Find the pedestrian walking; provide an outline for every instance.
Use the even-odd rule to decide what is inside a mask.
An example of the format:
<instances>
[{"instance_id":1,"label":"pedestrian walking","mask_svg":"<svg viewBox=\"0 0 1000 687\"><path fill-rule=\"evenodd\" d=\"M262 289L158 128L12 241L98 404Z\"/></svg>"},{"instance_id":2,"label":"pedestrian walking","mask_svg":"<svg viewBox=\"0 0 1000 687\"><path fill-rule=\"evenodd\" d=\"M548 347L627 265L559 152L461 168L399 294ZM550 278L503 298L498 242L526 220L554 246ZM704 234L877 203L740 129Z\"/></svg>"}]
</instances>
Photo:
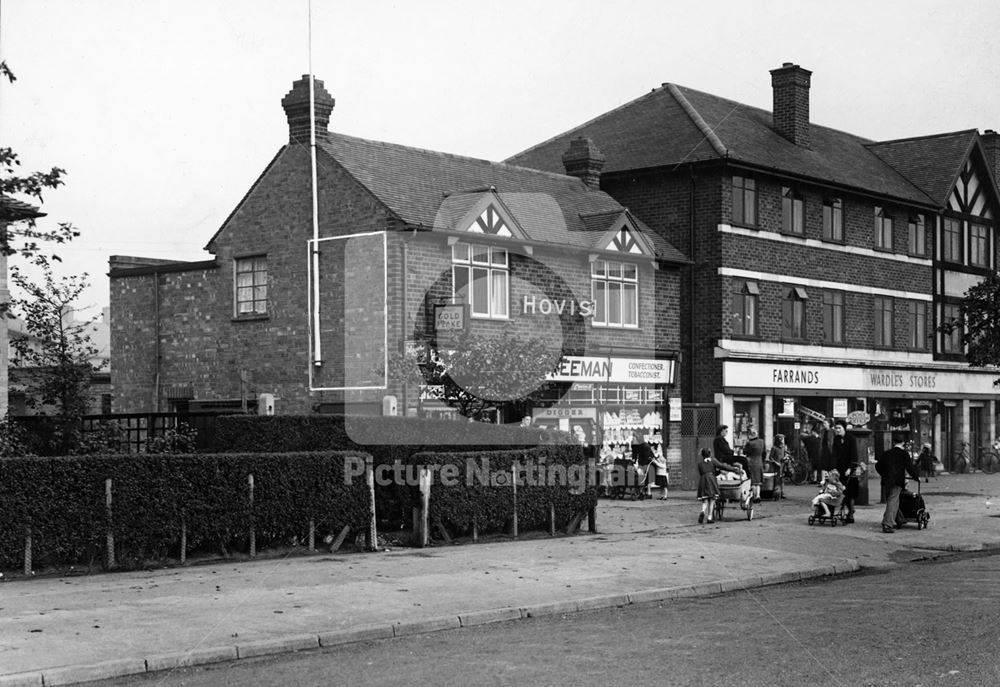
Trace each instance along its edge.
<instances>
[{"instance_id":1,"label":"pedestrian walking","mask_svg":"<svg viewBox=\"0 0 1000 687\"><path fill-rule=\"evenodd\" d=\"M743 448L743 452L749 467L748 473L751 481L752 497L754 503L760 503L760 496L761 484L763 480L763 464L764 454L766 450L765 442L758 436L756 431L751 429L748 433L748 440Z\"/></svg>"},{"instance_id":2,"label":"pedestrian walking","mask_svg":"<svg viewBox=\"0 0 1000 687\"><path fill-rule=\"evenodd\" d=\"M835 429L831 427L829 421L824 420L822 424L822 432L820 454L819 472L818 479L821 481L826 478L826 472L836 467L835 458L833 454L833 445L837 434Z\"/></svg>"},{"instance_id":3,"label":"pedestrian walking","mask_svg":"<svg viewBox=\"0 0 1000 687\"><path fill-rule=\"evenodd\" d=\"M891 534L902 525L904 521L899 512L899 503L900 495L905 486L907 473L919 481L919 476L911 460L909 452L906 448L906 441L903 433L894 433L892 437L893 447L882 454L876 464L876 470L880 476L886 496L886 505L881 524L883 533Z\"/></svg>"},{"instance_id":4,"label":"pedestrian walking","mask_svg":"<svg viewBox=\"0 0 1000 687\"><path fill-rule=\"evenodd\" d=\"M935 463L938 461L931 451L931 445L928 443L923 443L921 451L918 459L921 475L927 483L930 476L935 476Z\"/></svg>"},{"instance_id":5,"label":"pedestrian walking","mask_svg":"<svg viewBox=\"0 0 1000 687\"><path fill-rule=\"evenodd\" d=\"M646 494L651 496L650 480L648 478L648 472L651 466L655 461L655 456L644 435L639 429L633 432L631 448L633 459L638 466L641 474L646 475L643 488L646 492Z\"/></svg>"},{"instance_id":6,"label":"pedestrian walking","mask_svg":"<svg viewBox=\"0 0 1000 687\"><path fill-rule=\"evenodd\" d=\"M786 447L785 446L785 438L783 434L775 434L774 441L769 453L768 458L769 462L774 463L777 467L778 476L782 475L782 468L784 461Z\"/></svg>"},{"instance_id":7,"label":"pedestrian walking","mask_svg":"<svg viewBox=\"0 0 1000 687\"><path fill-rule=\"evenodd\" d=\"M854 523L855 501L859 493L860 483L858 477L859 467L856 452L856 446L846 434L846 423L838 419L833 428L834 435L831 450L832 459L839 476L843 476L843 504L846 510L845 523Z\"/></svg>"},{"instance_id":8,"label":"pedestrian walking","mask_svg":"<svg viewBox=\"0 0 1000 687\"><path fill-rule=\"evenodd\" d=\"M714 503L721 495L715 475L717 470L729 470L735 472L739 471L736 466L720 462L714 457L709 449L702 448L700 452L700 458L698 465L699 480L697 491L697 497L701 502L701 512L698 519L699 523L707 522L713 523Z\"/></svg>"},{"instance_id":9,"label":"pedestrian walking","mask_svg":"<svg viewBox=\"0 0 1000 687\"><path fill-rule=\"evenodd\" d=\"M805 447L807 453L810 466L810 475L809 482L817 484L821 481L820 477L821 469L821 455L822 439L816 430L815 426L809 426L803 433L801 440L801 444Z\"/></svg>"}]
</instances>

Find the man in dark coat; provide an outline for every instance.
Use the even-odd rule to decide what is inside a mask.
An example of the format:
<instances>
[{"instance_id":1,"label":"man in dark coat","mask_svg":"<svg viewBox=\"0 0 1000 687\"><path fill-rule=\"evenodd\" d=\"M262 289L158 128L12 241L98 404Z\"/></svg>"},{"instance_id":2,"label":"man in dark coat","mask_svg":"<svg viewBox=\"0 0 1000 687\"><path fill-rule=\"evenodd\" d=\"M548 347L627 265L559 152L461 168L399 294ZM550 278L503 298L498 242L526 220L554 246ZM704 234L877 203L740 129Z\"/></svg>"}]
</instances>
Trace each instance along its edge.
<instances>
[{"instance_id":1,"label":"man in dark coat","mask_svg":"<svg viewBox=\"0 0 1000 687\"><path fill-rule=\"evenodd\" d=\"M878 461L876 467L887 495L886 500L886 506L882 521L882 532L887 533L892 533L903 524L904 520L899 513L899 505L900 495L905 486L907 473L919 481L919 475L905 446L905 437L900 433L894 433L892 438L893 442L893 447L884 453Z\"/></svg>"},{"instance_id":2,"label":"man in dark coat","mask_svg":"<svg viewBox=\"0 0 1000 687\"><path fill-rule=\"evenodd\" d=\"M821 455L822 439L815 426L806 430L801 437L801 441L804 446L809 457L811 473L810 474L810 482L818 484L821 480Z\"/></svg>"}]
</instances>

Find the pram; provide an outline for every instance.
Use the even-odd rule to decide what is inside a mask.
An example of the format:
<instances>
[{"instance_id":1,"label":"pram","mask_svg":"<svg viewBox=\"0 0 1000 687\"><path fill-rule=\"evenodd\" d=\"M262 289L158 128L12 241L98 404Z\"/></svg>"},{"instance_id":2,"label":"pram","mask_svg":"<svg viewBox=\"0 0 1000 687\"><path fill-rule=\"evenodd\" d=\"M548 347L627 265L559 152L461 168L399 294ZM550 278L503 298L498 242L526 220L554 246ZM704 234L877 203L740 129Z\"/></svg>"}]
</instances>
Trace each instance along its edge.
<instances>
[{"instance_id":1,"label":"pram","mask_svg":"<svg viewBox=\"0 0 1000 687\"><path fill-rule=\"evenodd\" d=\"M761 498L768 498L772 500L778 500L784 498L780 464L769 460L764 462L763 480L761 486L760 494Z\"/></svg>"},{"instance_id":2,"label":"pram","mask_svg":"<svg viewBox=\"0 0 1000 687\"><path fill-rule=\"evenodd\" d=\"M920 491L920 479L915 479L917 486L917 493L908 491L905 486L900 494L899 505L899 515L903 517L906 522L915 522L918 529L927 528L930 516L926 509L925 503ZM912 479L908 477L908 481Z\"/></svg>"},{"instance_id":3,"label":"pram","mask_svg":"<svg viewBox=\"0 0 1000 687\"><path fill-rule=\"evenodd\" d=\"M611 498L637 500L642 500L646 498L649 482L650 464L640 466L630 459L616 459L610 477L610 482L608 486L608 493Z\"/></svg>"},{"instance_id":4,"label":"pram","mask_svg":"<svg viewBox=\"0 0 1000 687\"><path fill-rule=\"evenodd\" d=\"M719 487L720 497L714 501L713 519L717 521L722 519L727 502L737 502L745 513L747 521L752 520L754 513L751 484L749 476L741 469L739 473L727 472L721 473L716 480Z\"/></svg>"}]
</instances>

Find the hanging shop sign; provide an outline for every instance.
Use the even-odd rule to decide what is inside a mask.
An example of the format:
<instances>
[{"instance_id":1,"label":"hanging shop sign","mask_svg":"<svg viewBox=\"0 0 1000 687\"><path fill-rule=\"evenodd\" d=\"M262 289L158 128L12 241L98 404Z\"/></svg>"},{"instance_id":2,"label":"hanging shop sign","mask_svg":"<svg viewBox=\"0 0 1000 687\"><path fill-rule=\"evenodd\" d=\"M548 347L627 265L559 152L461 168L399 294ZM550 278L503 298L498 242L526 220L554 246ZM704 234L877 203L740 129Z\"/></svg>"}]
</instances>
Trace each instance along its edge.
<instances>
[{"instance_id":1,"label":"hanging shop sign","mask_svg":"<svg viewBox=\"0 0 1000 687\"><path fill-rule=\"evenodd\" d=\"M555 371L546 378L552 381L666 384L673 384L674 372L674 361L663 359L642 359L587 356L564 356Z\"/></svg>"},{"instance_id":2,"label":"hanging shop sign","mask_svg":"<svg viewBox=\"0 0 1000 687\"><path fill-rule=\"evenodd\" d=\"M847 416L848 412L848 400L845 398L833 398L833 416L838 418Z\"/></svg>"},{"instance_id":3,"label":"hanging shop sign","mask_svg":"<svg viewBox=\"0 0 1000 687\"><path fill-rule=\"evenodd\" d=\"M553 406L546 408L535 408L532 412L533 418L537 419L568 418L575 419L575 418L597 420L597 412L596 408L585 408L558 406Z\"/></svg>"},{"instance_id":4,"label":"hanging shop sign","mask_svg":"<svg viewBox=\"0 0 1000 687\"><path fill-rule=\"evenodd\" d=\"M867 412L858 410L847 414L846 420L851 426L861 427L867 425L870 421L870 416Z\"/></svg>"}]
</instances>

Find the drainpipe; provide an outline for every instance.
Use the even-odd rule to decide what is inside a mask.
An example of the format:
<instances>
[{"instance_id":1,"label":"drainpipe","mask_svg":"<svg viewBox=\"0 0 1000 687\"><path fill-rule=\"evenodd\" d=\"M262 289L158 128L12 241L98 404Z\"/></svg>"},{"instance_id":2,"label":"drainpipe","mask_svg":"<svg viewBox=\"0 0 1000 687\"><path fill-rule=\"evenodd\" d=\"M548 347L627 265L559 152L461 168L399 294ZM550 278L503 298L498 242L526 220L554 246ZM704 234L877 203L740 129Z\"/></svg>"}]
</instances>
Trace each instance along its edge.
<instances>
[{"instance_id":1,"label":"drainpipe","mask_svg":"<svg viewBox=\"0 0 1000 687\"><path fill-rule=\"evenodd\" d=\"M160 412L161 359L160 330L159 283L159 272L154 270L153 274L154 308L154 350L155 362L154 391L153 408L155 412Z\"/></svg>"},{"instance_id":2,"label":"drainpipe","mask_svg":"<svg viewBox=\"0 0 1000 687\"><path fill-rule=\"evenodd\" d=\"M696 196L695 192L696 186L696 179L694 169L689 167L690 184L689 199L689 256L692 262L689 271L689 353L688 378L689 398L695 402L694 389L696 354L695 335L695 328L696 320L694 302L696 291L696 277L695 270L697 265L696 252L696 215L695 206Z\"/></svg>"},{"instance_id":3,"label":"drainpipe","mask_svg":"<svg viewBox=\"0 0 1000 687\"><path fill-rule=\"evenodd\" d=\"M400 353L405 357L406 350L407 330L408 286L408 238L404 237L401 243L401 277L402 281L401 290L402 307L401 310ZM402 392L402 415L406 418L408 411L408 385L405 377L401 380ZM386 372L388 378L388 369Z\"/></svg>"}]
</instances>

